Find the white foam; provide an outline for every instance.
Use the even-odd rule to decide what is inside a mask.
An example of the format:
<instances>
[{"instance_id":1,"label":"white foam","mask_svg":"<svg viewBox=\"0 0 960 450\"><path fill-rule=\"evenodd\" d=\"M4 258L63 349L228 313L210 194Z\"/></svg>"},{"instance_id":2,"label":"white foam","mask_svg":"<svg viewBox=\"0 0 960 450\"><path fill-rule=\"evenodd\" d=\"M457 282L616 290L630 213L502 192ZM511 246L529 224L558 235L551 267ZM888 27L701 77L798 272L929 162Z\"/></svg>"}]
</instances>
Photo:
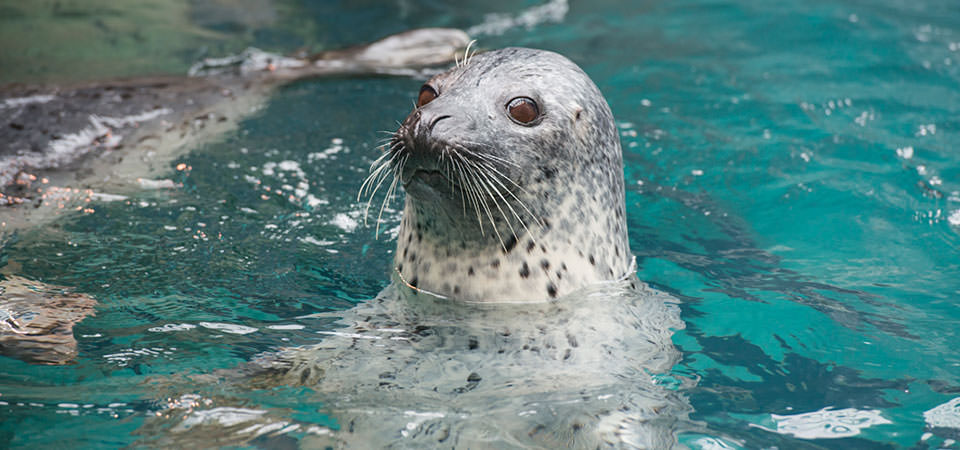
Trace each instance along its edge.
<instances>
[{"instance_id":1,"label":"white foam","mask_svg":"<svg viewBox=\"0 0 960 450\"><path fill-rule=\"evenodd\" d=\"M718 438L712 437L703 437L693 442L702 450L732 450L737 448Z\"/></svg>"},{"instance_id":2,"label":"white foam","mask_svg":"<svg viewBox=\"0 0 960 450\"><path fill-rule=\"evenodd\" d=\"M336 243L335 241L321 240L316 239L312 236L307 236L299 239L301 242L308 243L320 246L327 246Z\"/></svg>"},{"instance_id":3,"label":"white foam","mask_svg":"<svg viewBox=\"0 0 960 450\"><path fill-rule=\"evenodd\" d=\"M161 333L181 331L188 330L196 328L196 325L189 324L185 323L177 324L169 323L162 326L149 328L148 331L153 332Z\"/></svg>"},{"instance_id":4,"label":"white foam","mask_svg":"<svg viewBox=\"0 0 960 450\"><path fill-rule=\"evenodd\" d=\"M217 330L233 334L250 334L259 330L256 328L234 324L211 322L199 322L198 325L205 328Z\"/></svg>"},{"instance_id":5,"label":"white foam","mask_svg":"<svg viewBox=\"0 0 960 450\"><path fill-rule=\"evenodd\" d=\"M947 402L937 406L923 413L925 421L930 427L939 428L951 428L960 430L960 396Z\"/></svg>"},{"instance_id":6,"label":"white foam","mask_svg":"<svg viewBox=\"0 0 960 450\"><path fill-rule=\"evenodd\" d=\"M122 195L102 193L92 193L89 197L93 200L108 202L125 200L129 197Z\"/></svg>"},{"instance_id":7,"label":"white foam","mask_svg":"<svg viewBox=\"0 0 960 450\"><path fill-rule=\"evenodd\" d=\"M949 215L948 220L949 223L954 226L960 226L960 209L954 211Z\"/></svg>"},{"instance_id":8,"label":"white foam","mask_svg":"<svg viewBox=\"0 0 960 450\"><path fill-rule=\"evenodd\" d=\"M194 411L172 430L174 431L184 431L196 425L205 424L218 424L227 427L254 420L266 413L266 411L253 409L229 407L220 407L207 410L198 410Z\"/></svg>"},{"instance_id":9,"label":"white foam","mask_svg":"<svg viewBox=\"0 0 960 450\"><path fill-rule=\"evenodd\" d=\"M271 325L266 328L276 330L300 330L306 328L302 325L296 324L281 324L279 325Z\"/></svg>"},{"instance_id":10,"label":"white foam","mask_svg":"<svg viewBox=\"0 0 960 450\"><path fill-rule=\"evenodd\" d=\"M236 70L244 74L259 71L275 70L285 68L295 68L305 66L307 62L299 59L286 57L282 55L266 52L253 47L249 47L239 54L220 58L207 58L193 65L188 71L188 76L205 76L229 72Z\"/></svg>"},{"instance_id":11,"label":"white foam","mask_svg":"<svg viewBox=\"0 0 960 450\"><path fill-rule=\"evenodd\" d=\"M4 99L3 103L0 103L0 108L9 108L22 106L30 104L41 103L46 103L56 98L54 95L34 95L30 96Z\"/></svg>"},{"instance_id":12,"label":"white foam","mask_svg":"<svg viewBox=\"0 0 960 450\"><path fill-rule=\"evenodd\" d=\"M751 426L784 435L792 435L802 439L845 438L860 434L861 430L874 425L891 424L892 422L883 417L878 410L860 410L853 408L834 410L830 406L817 411L792 415L783 415L771 414L771 418L776 424L776 430L753 424Z\"/></svg>"},{"instance_id":13,"label":"white foam","mask_svg":"<svg viewBox=\"0 0 960 450\"><path fill-rule=\"evenodd\" d=\"M175 183L171 179L166 179L156 180L139 178L137 181L143 189L157 189L172 188L176 187Z\"/></svg>"},{"instance_id":14,"label":"white foam","mask_svg":"<svg viewBox=\"0 0 960 450\"><path fill-rule=\"evenodd\" d=\"M174 111L168 108L161 108L148 111L146 111L139 114L130 115L116 118L106 117L97 117L101 123L111 127L119 128L134 125L154 119L160 116L169 114Z\"/></svg>"},{"instance_id":15,"label":"white foam","mask_svg":"<svg viewBox=\"0 0 960 450\"><path fill-rule=\"evenodd\" d=\"M331 336L351 338L355 339L378 340L383 338L380 336L366 335L362 334L330 331L319 331L318 334L328 335Z\"/></svg>"},{"instance_id":16,"label":"white foam","mask_svg":"<svg viewBox=\"0 0 960 450\"><path fill-rule=\"evenodd\" d=\"M544 4L532 7L522 11L516 15L497 13L486 15L483 22L468 29L467 34L471 36L490 35L499 35L511 29L522 27L526 29L531 29L537 25L545 23L554 23L561 22L569 10L568 0L551 0Z\"/></svg>"},{"instance_id":17,"label":"white foam","mask_svg":"<svg viewBox=\"0 0 960 450\"><path fill-rule=\"evenodd\" d=\"M343 230L347 232L351 232L355 230L359 224L358 222L346 214L342 213L337 213L328 223L332 225L336 226Z\"/></svg>"},{"instance_id":18,"label":"white foam","mask_svg":"<svg viewBox=\"0 0 960 450\"><path fill-rule=\"evenodd\" d=\"M8 157L0 161L0 186L4 186L10 183L15 175L26 167L37 169L45 169L59 167L73 161L80 156L97 147L110 148L116 147L122 139L121 135L113 132L110 127L121 128L147 121L162 115L169 114L172 110L165 108L161 108L137 114L114 118L95 115L89 116L89 125L74 133L67 134L58 139L52 140L48 143L46 151L40 154L32 154Z\"/></svg>"}]
</instances>

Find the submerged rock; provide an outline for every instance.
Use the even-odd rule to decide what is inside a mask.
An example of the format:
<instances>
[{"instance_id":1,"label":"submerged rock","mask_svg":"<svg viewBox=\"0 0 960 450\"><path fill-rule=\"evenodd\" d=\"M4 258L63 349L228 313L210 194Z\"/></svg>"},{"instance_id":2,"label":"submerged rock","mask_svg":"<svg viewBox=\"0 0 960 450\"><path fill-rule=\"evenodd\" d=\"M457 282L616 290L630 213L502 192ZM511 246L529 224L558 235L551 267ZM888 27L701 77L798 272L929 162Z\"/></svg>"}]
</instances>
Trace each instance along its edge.
<instances>
[{"instance_id":1,"label":"submerged rock","mask_svg":"<svg viewBox=\"0 0 960 450\"><path fill-rule=\"evenodd\" d=\"M41 364L64 364L72 362L77 355L77 342L73 334L73 326L88 316L93 316L97 301L91 297L80 293L76 293L65 287L46 284L17 276L8 275L0 284L0 354L20 359L27 362Z\"/></svg>"}]
</instances>

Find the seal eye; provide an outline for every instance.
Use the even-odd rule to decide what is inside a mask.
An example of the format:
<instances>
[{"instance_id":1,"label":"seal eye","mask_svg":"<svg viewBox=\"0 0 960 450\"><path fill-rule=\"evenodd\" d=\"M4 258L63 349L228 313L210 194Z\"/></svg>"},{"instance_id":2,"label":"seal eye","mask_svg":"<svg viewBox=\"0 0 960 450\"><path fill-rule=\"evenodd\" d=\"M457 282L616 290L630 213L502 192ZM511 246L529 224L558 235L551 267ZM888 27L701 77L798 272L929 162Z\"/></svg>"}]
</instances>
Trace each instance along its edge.
<instances>
[{"instance_id":1,"label":"seal eye","mask_svg":"<svg viewBox=\"0 0 960 450\"><path fill-rule=\"evenodd\" d=\"M507 109L511 117L520 124L528 125L535 121L540 115L539 109L535 101L527 97L518 97L511 100L507 105Z\"/></svg>"},{"instance_id":2,"label":"seal eye","mask_svg":"<svg viewBox=\"0 0 960 450\"><path fill-rule=\"evenodd\" d=\"M417 103L417 108L422 107L436 98L438 94L435 89L430 86L425 84L421 87L418 98Z\"/></svg>"}]
</instances>

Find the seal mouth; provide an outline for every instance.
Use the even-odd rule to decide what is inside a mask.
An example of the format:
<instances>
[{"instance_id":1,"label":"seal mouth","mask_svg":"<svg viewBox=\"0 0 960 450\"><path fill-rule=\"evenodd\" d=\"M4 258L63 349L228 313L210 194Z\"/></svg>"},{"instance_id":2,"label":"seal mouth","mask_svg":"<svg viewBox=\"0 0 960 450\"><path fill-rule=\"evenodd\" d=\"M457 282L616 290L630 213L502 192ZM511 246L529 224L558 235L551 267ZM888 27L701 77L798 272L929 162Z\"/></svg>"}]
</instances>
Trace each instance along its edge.
<instances>
[{"instance_id":1,"label":"seal mouth","mask_svg":"<svg viewBox=\"0 0 960 450\"><path fill-rule=\"evenodd\" d=\"M412 183L417 182L424 183L433 187L452 186L457 184L453 181L442 172L438 170L421 168L418 168L413 170L409 178L404 182L404 186L407 187Z\"/></svg>"}]
</instances>

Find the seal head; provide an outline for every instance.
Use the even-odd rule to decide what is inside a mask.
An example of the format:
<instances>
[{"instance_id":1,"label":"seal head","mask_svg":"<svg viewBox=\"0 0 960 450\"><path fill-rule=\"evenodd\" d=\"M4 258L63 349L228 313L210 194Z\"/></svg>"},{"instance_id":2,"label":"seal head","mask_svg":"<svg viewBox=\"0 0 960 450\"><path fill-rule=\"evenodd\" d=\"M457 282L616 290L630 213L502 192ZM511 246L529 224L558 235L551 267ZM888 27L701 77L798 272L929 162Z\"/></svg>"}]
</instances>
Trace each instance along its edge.
<instances>
[{"instance_id":1,"label":"seal head","mask_svg":"<svg viewBox=\"0 0 960 450\"><path fill-rule=\"evenodd\" d=\"M395 257L396 273L411 288L465 301L516 302L549 300L595 282L623 278L633 263L626 231L621 147L611 111L598 88L579 67L558 53L524 48L508 48L476 55L428 81L421 89L416 107L396 132L380 164L394 174L407 193Z\"/></svg>"}]
</instances>

